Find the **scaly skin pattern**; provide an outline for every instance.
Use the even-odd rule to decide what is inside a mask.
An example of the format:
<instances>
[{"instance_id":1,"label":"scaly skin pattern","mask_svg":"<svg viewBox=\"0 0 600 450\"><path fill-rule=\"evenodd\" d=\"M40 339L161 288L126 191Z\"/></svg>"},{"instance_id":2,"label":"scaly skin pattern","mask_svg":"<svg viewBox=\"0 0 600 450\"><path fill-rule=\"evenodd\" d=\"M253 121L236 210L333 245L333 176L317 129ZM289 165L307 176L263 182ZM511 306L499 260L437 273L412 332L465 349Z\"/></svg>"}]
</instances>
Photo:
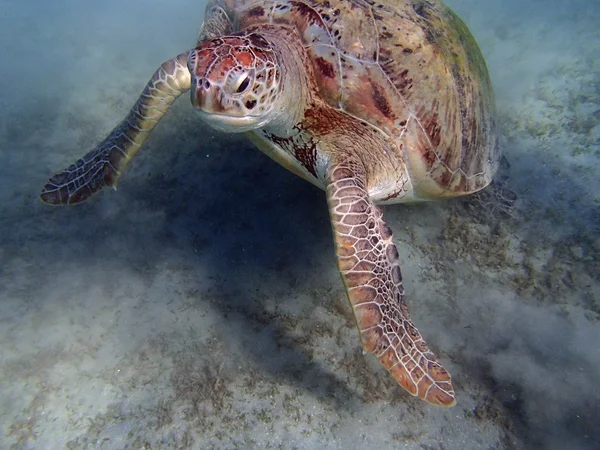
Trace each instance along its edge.
<instances>
[{"instance_id":1,"label":"scaly skin pattern","mask_svg":"<svg viewBox=\"0 0 600 450\"><path fill-rule=\"evenodd\" d=\"M335 240L339 267L357 323L365 350L374 353L398 383L410 393L437 406L454 406L455 396L449 373L442 367L411 320L404 299L404 292L397 248L392 240L392 231L382 218L381 210L373 204L365 188L365 170L357 160L342 157L339 163L334 162L330 168L328 178L327 194Z\"/></svg>"},{"instance_id":2,"label":"scaly skin pattern","mask_svg":"<svg viewBox=\"0 0 600 450\"><path fill-rule=\"evenodd\" d=\"M64 170L53 175L44 186L40 195L43 202L52 205L76 204L85 200L106 186L115 187L118 180L130 160L141 147L157 124L178 97L184 92L190 89L190 76L187 67L188 51L164 63L157 69L128 115L98 146Z\"/></svg>"}]
</instances>

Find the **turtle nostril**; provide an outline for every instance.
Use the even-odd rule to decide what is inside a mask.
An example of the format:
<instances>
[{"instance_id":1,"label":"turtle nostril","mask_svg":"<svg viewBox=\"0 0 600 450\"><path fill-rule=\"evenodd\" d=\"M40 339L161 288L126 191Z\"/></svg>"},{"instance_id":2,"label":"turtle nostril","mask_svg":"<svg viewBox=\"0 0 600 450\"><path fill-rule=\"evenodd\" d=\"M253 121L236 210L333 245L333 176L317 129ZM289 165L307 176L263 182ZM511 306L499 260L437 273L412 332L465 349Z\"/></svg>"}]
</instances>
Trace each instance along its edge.
<instances>
[{"instance_id":1,"label":"turtle nostril","mask_svg":"<svg viewBox=\"0 0 600 450\"><path fill-rule=\"evenodd\" d=\"M211 85L210 81L206 78L203 78L202 81L202 86L205 90L209 90L211 86Z\"/></svg>"}]
</instances>

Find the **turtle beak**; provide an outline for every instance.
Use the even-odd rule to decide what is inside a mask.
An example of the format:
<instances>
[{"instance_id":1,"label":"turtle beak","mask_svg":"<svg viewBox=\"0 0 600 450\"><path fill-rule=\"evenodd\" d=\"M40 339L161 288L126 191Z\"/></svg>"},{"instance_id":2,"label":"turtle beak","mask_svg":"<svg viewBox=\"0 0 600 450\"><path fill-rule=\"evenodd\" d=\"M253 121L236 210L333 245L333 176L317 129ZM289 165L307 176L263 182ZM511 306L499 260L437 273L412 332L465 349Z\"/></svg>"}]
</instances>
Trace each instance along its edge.
<instances>
[{"instance_id":1,"label":"turtle beak","mask_svg":"<svg viewBox=\"0 0 600 450\"><path fill-rule=\"evenodd\" d=\"M214 62L214 55L206 50L202 51L196 49L191 51L188 57L188 67L191 77L191 102L194 108L207 112L214 112L218 113L223 112L223 106L221 105L222 95L220 87L211 82L206 74L208 66Z\"/></svg>"},{"instance_id":2,"label":"turtle beak","mask_svg":"<svg viewBox=\"0 0 600 450\"><path fill-rule=\"evenodd\" d=\"M191 98L190 99L192 104L194 108L201 109L204 103L204 96L198 88L199 82L198 77L192 75L192 83L190 93Z\"/></svg>"},{"instance_id":3,"label":"turtle beak","mask_svg":"<svg viewBox=\"0 0 600 450\"><path fill-rule=\"evenodd\" d=\"M193 107L199 110L212 113L222 113L226 110L221 103L222 95L221 89L217 86L213 85L207 78L192 75L191 100Z\"/></svg>"},{"instance_id":4,"label":"turtle beak","mask_svg":"<svg viewBox=\"0 0 600 450\"><path fill-rule=\"evenodd\" d=\"M211 82L200 74L204 74L208 60L207 56L211 55L209 54L202 53L197 49L193 49L188 56L188 67L191 77L191 88L190 92L192 105L199 110L209 106L210 100Z\"/></svg>"}]
</instances>

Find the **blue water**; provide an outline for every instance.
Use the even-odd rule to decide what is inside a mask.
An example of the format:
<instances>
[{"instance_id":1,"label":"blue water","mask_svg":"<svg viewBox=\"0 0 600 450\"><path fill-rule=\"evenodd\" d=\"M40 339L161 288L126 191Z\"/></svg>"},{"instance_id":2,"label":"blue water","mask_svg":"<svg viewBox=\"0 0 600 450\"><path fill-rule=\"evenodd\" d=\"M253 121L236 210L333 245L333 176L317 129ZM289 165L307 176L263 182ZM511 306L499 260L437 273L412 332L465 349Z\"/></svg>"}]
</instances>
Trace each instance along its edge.
<instances>
[{"instance_id":1,"label":"blue water","mask_svg":"<svg viewBox=\"0 0 600 450\"><path fill-rule=\"evenodd\" d=\"M488 62L496 93L502 148L510 164L508 184L519 198L510 216L489 213L474 200L385 207L385 217L394 230L413 319L453 375L459 404L446 411L406 395L370 355L363 355L335 263L324 193L277 166L242 137L208 130L193 112L185 95L166 116L122 178L117 192L110 190L75 208L54 208L42 205L36 196L49 175L91 150L124 116L159 63L194 45L205 7L195 0L82 2L59 0L53 3L0 1L0 448L31 449L96 448L443 448L450 449L511 448L600 449L600 41L600 3L588 0L496 1L456 0L449 2L471 27Z\"/></svg>"}]
</instances>

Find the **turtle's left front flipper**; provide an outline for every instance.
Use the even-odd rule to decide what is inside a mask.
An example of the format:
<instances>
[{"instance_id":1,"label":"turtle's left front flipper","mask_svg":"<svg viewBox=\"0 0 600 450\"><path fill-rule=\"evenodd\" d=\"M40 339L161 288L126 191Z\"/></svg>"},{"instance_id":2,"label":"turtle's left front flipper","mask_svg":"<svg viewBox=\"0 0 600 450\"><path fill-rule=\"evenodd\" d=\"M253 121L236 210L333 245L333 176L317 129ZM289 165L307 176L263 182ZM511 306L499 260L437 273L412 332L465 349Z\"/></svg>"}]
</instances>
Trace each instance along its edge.
<instances>
[{"instance_id":1,"label":"turtle's left front flipper","mask_svg":"<svg viewBox=\"0 0 600 450\"><path fill-rule=\"evenodd\" d=\"M126 166L148 137L151 132L176 99L191 88L191 78L187 65L188 51L164 63L157 69L128 115L98 146L64 170L53 175L43 188L40 197L43 202L53 205L73 204L82 202L106 186L114 187Z\"/></svg>"},{"instance_id":2,"label":"turtle's left front flipper","mask_svg":"<svg viewBox=\"0 0 600 450\"><path fill-rule=\"evenodd\" d=\"M399 384L412 394L438 406L454 406L455 396L449 373L442 367L410 319L405 302L398 253L389 227L384 221L380 210L371 200L366 189L365 170L359 160L348 157L332 164L327 174L327 196L336 246L339 267L358 326L362 343L366 351L374 353Z\"/></svg>"}]
</instances>

